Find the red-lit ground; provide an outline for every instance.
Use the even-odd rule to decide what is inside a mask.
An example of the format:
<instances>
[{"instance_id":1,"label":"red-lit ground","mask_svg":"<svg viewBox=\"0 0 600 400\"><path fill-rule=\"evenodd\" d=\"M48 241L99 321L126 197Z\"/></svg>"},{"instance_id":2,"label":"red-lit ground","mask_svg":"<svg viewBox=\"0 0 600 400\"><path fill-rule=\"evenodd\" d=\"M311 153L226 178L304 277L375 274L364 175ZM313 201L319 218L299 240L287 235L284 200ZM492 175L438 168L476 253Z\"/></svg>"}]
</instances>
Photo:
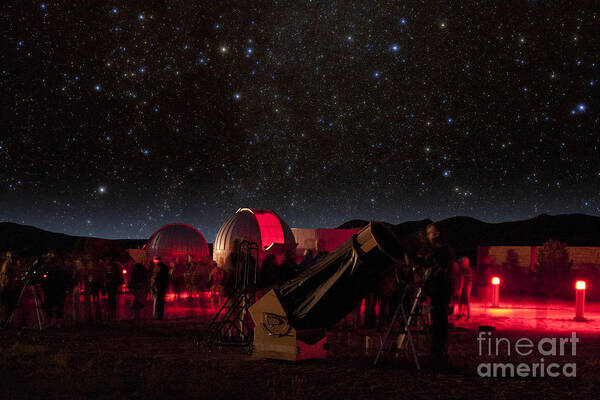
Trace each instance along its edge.
<instances>
[{"instance_id":1,"label":"red-lit ground","mask_svg":"<svg viewBox=\"0 0 600 400\"><path fill-rule=\"evenodd\" d=\"M500 302L498 307L492 307L479 301L474 302L472 306L472 320L466 322L462 320L456 323L466 328L475 329L482 324L493 325L498 329L536 331L559 331L568 332L575 331L584 333L600 334L600 304L585 304L585 321L579 322L574 321L575 313L575 299L571 302L560 300L540 300L529 298L522 299L508 299Z\"/></svg>"},{"instance_id":2,"label":"red-lit ground","mask_svg":"<svg viewBox=\"0 0 600 400\"><path fill-rule=\"evenodd\" d=\"M600 388L600 378L597 372L600 361L600 305L586 304L587 322L574 322L574 303L517 299L501 299L500 308L487 308L477 301L473 303L472 318L469 322L458 321L450 333L449 362L444 365L432 364L427 357L420 358L425 367L419 373L406 354L389 355L376 367L373 362L383 330L351 329L348 317L327 334L332 348L327 359L295 363L253 359L239 349L209 350L203 345L196 353L195 340L207 326L217 307L216 301L205 294L191 304L186 300L167 302L165 322L151 321L151 306L145 307L142 324L132 322L128 297L120 299L118 321L87 323L64 322L61 328L51 328L41 331L13 327L0 332L0 399L33 397L109 399L118 398L209 398L213 399L366 398L386 399L403 398L521 398L525 396L552 398L593 398ZM577 362L577 378L482 378L477 376L477 366L483 362L539 362L539 357L489 356L478 354L478 327L483 324L496 326L494 337L509 338L513 343L520 338L566 337L575 331L580 339L576 356L568 356L558 362ZM15 323L33 326L31 309L19 314ZM426 348L423 337L417 335L417 346L422 350Z\"/></svg>"}]
</instances>

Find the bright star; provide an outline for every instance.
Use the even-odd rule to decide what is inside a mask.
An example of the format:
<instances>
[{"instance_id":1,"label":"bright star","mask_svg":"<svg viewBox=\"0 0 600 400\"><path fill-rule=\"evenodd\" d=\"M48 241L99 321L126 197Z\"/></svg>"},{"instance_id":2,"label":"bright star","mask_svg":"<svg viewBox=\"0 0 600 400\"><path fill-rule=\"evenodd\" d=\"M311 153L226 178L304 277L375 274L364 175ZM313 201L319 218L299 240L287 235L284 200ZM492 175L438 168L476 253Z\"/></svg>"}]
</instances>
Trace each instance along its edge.
<instances>
[{"instance_id":1,"label":"bright star","mask_svg":"<svg viewBox=\"0 0 600 400\"><path fill-rule=\"evenodd\" d=\"M570 114L573 115L584 113L587 109L587 106L583 103L578 103L574 109L571 109Z\"/></svg>"}]
</instances>

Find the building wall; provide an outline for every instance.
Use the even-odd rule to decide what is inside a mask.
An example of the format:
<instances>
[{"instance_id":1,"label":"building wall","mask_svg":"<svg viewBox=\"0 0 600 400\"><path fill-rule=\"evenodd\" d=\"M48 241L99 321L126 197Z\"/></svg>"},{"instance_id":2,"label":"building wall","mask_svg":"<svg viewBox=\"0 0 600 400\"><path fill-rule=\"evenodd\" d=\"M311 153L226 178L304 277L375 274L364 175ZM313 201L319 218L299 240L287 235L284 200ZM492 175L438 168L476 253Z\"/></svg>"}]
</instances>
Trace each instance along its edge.
<instances>
[{"instance_id":1,"label":"building wall","mask_svg":"<svg viewBox=\"0 0 600 400\"><path fill-rule=\"evenodd\" d=\"M531 265L537 263L537 254L542 246L479 246L478 250L477 265L489 264L498 266L505 265L514 265L520 267L527 268ZM600 266L600 247L567 246L570 258L573 262L573 269L577 270L592 265Z\"/></svg>"},{"instance_id":2,"label":"building wall","mask_svg":"<svg viewBox=\"0 0 600 400\"><path fill-rule=\"evenodd\" d=\"M530 246L480 246L478 249L478 257L477 264L480 265L486 264L497 265L502 265L504 264L527 268L531 265L532 247Z\"/></svg>"},{"instance_id":3,"label":"building wall","mask_svg":"<svg viewBox=\"0 0 600 400\"><path fill-rule=\"evenodd\" d=\"M570 258L573 262L573 269L580 269L586 267L584 266L593 265L600 266L600 247L588 247L579 246L575 247L567 247L567 250L569 253ZM539 246L538 249L539 252Z\"/></svg>"},{"instance_id":4,"label":"building wall","mask_svg":"<svg viewBox=\"0 0 600 400\"><path fill-rule=\"evenodd\" d=\"M134 261L135 262L144 264L146 261L146 254L145 250L141 249L127 249L126 251Z\"/></svg>"},{"instance_id":5,"label":"building wall","mask_svg":"<svg viewBox=\"0 0 600 400\"><path fill-rule=\"evenodd\" d=\"M295 239L298 244L297 251L302 252L307 249L311 249L317 252L321 251L330 252L334 250L355 234L361 230L359 229L314 229L292 228Z\"/></svg>"}]
</instances>

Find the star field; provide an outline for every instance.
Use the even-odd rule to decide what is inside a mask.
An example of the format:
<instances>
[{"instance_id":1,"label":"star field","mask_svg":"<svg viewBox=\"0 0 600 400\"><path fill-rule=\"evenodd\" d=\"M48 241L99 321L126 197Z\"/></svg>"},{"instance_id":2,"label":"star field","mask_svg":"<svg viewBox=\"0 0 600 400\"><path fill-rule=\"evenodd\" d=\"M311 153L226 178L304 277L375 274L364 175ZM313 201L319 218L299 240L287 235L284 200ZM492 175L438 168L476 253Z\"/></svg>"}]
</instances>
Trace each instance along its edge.
<instances>
[{"instance_id":1,"label":"star field","mask_svg":"<svg viewBox=\"0 0 600 400\"><path fill-rule=\"evenodd\" d=\"M30 2L6 0L1 10L0 102L0 219L33 225L60 232L116 238L147 237L166 222L185 222L195 225L212 241L221 223L239 207L271 208L295 227L333 227L352 218L377 219L397 223L407 220L467 215L491 222L531 217L541 213L585 213L600 216L600 70L600 9L589 1L568 6L540 1L496 2L349 1L245 2L147 2L137 1L84 4L58 1Z\"/></svg>"}]
</instances>

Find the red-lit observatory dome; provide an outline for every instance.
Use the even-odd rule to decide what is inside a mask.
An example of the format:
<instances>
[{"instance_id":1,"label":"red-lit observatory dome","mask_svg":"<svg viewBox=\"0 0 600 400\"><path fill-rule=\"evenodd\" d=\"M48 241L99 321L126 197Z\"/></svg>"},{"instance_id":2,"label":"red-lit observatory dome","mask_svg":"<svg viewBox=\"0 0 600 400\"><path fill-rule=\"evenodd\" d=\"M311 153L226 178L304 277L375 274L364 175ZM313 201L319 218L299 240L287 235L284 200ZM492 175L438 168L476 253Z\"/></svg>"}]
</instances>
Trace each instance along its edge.
<instances>
[{"instance_id":1,"label":"red-lit observatory dome","mask_svg":"<svg viewBox=\"0 0 600 400\"><path fill-rule=\"evenodd\" d=\"M145 246L147 259L150 260L155 257L161 257L162 261L167 263L178 258L182 261L186 260L188 255L192 255L193 259L196 260L207 257L209 254L208 244L202 234L196 229L189 225L181 223L169 224L156 231L151 237Z\"/></svg>"},{"instance_id":2,"label":"red-lit observatory dome","mask_svg":"<svg viewBox=\"0 0 600 400\"><path fill-rule=\"evenodd\" d=\"M296 244L294 236L288 225L275 212L268 210L260 210L245 208L241 208L222 225L217 234L213 247L213 259L220 265L222 265L231 251L235 239L246 240L257 244L259 249L259 266L266 253L267 255L270 251L277 252L281 252L286 250L295 248Z\"/></svg>"}]
</instances>

